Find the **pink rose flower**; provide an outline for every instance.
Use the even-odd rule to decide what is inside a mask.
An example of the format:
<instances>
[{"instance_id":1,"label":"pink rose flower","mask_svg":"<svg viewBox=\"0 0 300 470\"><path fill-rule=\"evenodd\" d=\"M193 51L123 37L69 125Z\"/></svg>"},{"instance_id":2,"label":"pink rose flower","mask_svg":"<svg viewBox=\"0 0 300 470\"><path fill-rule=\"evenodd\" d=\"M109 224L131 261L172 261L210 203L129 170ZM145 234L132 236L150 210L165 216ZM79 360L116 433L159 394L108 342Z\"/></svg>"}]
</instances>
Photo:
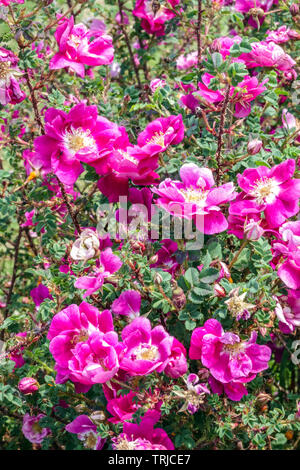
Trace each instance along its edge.
<instances>
[{"instance_id":1,"label":"pink rose flower","mask_svg":"<svg viewBox=\"0 0 300 470\"><path fill-rule=\"evenodd\" d=\"M26 412L23 419L22 431L24 435L24 437L34 444L41 444L45 437L47 437L52 431L48 428L42 428L39 423L41 418L45 417L45 415L41 413L36 416L31 416Z\"/></svg>"},{"instance_id":2,"label":"pink rose flower","mask_svg":"<svg viewBox=\"0 0 300 470\"><path fill-rule=\"evenodd\" d=\"M152 0L137 0L135 7L132 13L135 16L142 19L141 23L141 27L149 34L154 34L157 36L163 36L165 33L165 22L170 20L177 15L171 10L163 3L159 4L157 8L153 6ZM178 4L180 0L167 0L166 4L169 3L171 8L174 8Z\"/></svg>"},{"instance_id":3,"label":"pink rose flower","mask_svg":"<svg viewBox=\"0 0 300 470\"><path fill-rule=\"evenodd\" d=\"M127 137L124 134L124 128L120 128L115 124L102 117L98 116L97 106L86 106L83 101L73 107L68 113L50 107L45 114L45 135L40 136L35 139L34 144L38 159L42 162L43 169L47 173L54 173L63 183L71 185L75 182L83 170L81 162L90 164L103 174L110 171L107 160L112 147L112 143L121 138Z\"/></svg>"},{"instance_id":4,"label":"pink rose flower","mask_svg":"<svg viewBox=\"0 0 300 470\"><path fill-rule=\"evenodd\" d=\"M74 19L72 15L71 19L61 18L59 25L55 33L55 38L59 46L59 50L50 61L49 66L51 70L65 68L69 68L77 73L81 77L85 77L85 65L92 66L106 65L113 62L114 55L114 51L111 37L100 30L94 30L88 31L84 24L74 25Z\"/></svg>"},{"instance_id":5,"label":"pink rose flower","mask_svg":"<svg viewBox=\"0 0 300 470\"><path fill-rule=\"evenodd\" d=\"M154 426L160 418L160 413L154 410L150 410L142 417L140 424L124 423L123 428L123 432L117 437L112 439L114 450L173 450L174 446L167 434L162 428L154 428Z\"/></svg>"},{"instance_id":6,"label":"pink rose flower","mask_svg":"<svg viewBox=\"0 0 300 470\"><path fill-rule=\"evenodd\" d=\"M74 382L90 387L93 383L103 383L111 379L119 369L118 352L120 348L118 342L118 335L114 332L112 316L108 310L99 313L98 309L83 301L79 306L73 304L60 312L53 317L47 337L50 341L49 349L56 362L56 368L58 372L57 379L57 383L63 383L69 379Z\"/></svg>"},{"instance_id":7,"label":"pink rose flower","mask_svg":"<svg viewBox=\"0 0 300 470\"><path fill-rule=\"evenodd\" d=\"M168 212L179 217L194 220L197 228L205 234L210 234L219 233L227 229L228 225L226 218L222 213L219 206L235 198L236 194L233 183L228 183L216 188L213 187L215 183L211 170L207 168L200 168L193 163L185 164L181 167L180 174L182 181L173 181L169 178L163 181L153 192L159 195L158 204Z\"/></svg>"},{"instance_id":8,"label":"pink rose flower","mask_svg":"<svg viewBox=\"0 0 300 470\"><path fill-rule=\"evenodd\" d=\"M281 296L278 298L274 297L277 302L275 312L279 321L279 327L281 331L285 334L289 334L293 332L298 327L300 327L300 291L293 290L289 290L287 296Z\"/></svg>"},{"instance_id":9,"label":"pink rose flower","mask_svg":"<svg viewBox=\"0 0 300 470\"><path fill-rule=\"evenodd\" d=\"M76 434L79 440L83 441L85 448L92 450L101 450L106 442L106 439L101 438L101 436L97 434L97 427L87 415L80 415L75 418L71 423L65 426L66 430L71 433Z\"/></svg>"},{"instance_id":10,"label":"pink rose flower","mask_svg":"<svg viewBox=\"0 0 300 470\"><path fill-rule=\"evenodd\" d=\"M114 398L108 401L107 406L107 411L113 415L113 417L107 420L113 423L118 423L130 420L132 419L134 414L139 407L135 400L136 395L132 390L128 394Z\"/></svg>"},{"instance_id":11,"label":"pink rose flower","mask_svg":"<svg viewBox=\"0 0 300 470\"><path fill-rule=\"evenodd\" d=\"M120 269L122 265L122 262L119 257L113 254L111 248L106 248L100 255L100 257L93 269L90 275L81 277L76 280L74 286L80 289L87 289L83 297L84 298L92 294L101 288L106 278L110 276Z\"/></svg>"},{"instance_id":12,"label":"pink rose flower","mask_svg":"<svg viewBox=\"0 0 300 470\"><path fill-rule=\"evenodd\" d=\"M120 368L128 372L132 375L144 375L149 374L155 370L160 373L166 368L172 358L173 337L168 334L162 326L158 326L151 330L151 322L146 317L138 317L122 330L123 350L120 359Z\"/></svg>"},{"instance_id":13,"label":"pink rose flower","mask_svg":"<svg viewBox=\"0 0 300 470\"><path fill-rule=\"evenodd\" d=\"M14 104L19 103L26 98L26 94L21 90L18 82L15 76L21 75L21 74L17 66L19 59L13 52L2 47L0 47L0 104L5 105L9 103Z\"/></svg>"},{"instance_id":14,"label":"pink rose flower","mask_svg":"<svg viewBox=\"0 0 300 470\"><path fill-rule=\"evenodd\" d=\"M300 245L300 221L296 221L294 222L288 222L282 225L279 229L279 233L281 238L272 245L275 261L279 259L278 275L288 288L293 289L300 289L300 259L299 255L300 251L299 249Z\"/></svg>"},{"instance_id":15,"label":"pink rose flower","mask_svg":"<svg viewBox=\"0 0 300 470\"><path fill-rule=\"evenodd\" d=\"M140 315L141 300L141 296L139 292L134 290L128 290L123 292L122 292L120 296L112 303L111 309L113 313L120 315L125 315L132 319L133 319Z\"/></svg>"},{"instance_id":16,"label":"pink rose flower","mask_svg":"<svg viewBox=\"0 0 300 470\"><path fill-rule=\"evenodd\" d=\"M259 42L251 43L252 48L251 52L244 53L238 58L243 61L244 61L247 68L262 67L269 67L276 68L282 71L290 71L296 63L292 58L292 57L285 53L283 49L278 45L273 42L263 42Z\"/></svg>"},{"instance_id":17,"label":"pink rose flower","mask_svg":"<svg viewBox=\"0 0 300 470\"><path fill-rule=\"evenodd\" d=\"M214 319L210 319L205 322L204 327L196 328L192 334L189 355L191 359L201 360L202 364L210 370L210 372L215 379L223 384L227 384L233 382L239 382L243 383L251 381L255 378L258 373L268 368L268 362L271 356L271 351L269 347L256 344L257 332L252 332L251 338L247 341L242 341L237 334L230 332L224 332L220 323Z\"/></svg>"},{"instance_id":18,"label":"pink rose flower","mask_svg":"<svg viewBox=\"0 0 300 470\"><path fill-rule=\"evenodd\" d=\"M229 213L234 216L247 216L252 219L252 214L260 214L264 211L267 228L276 228L286 221L286 219L296 215L299 211L300 185L300 180L291 178L295 171L295 160L289 159L270 169L264 166L246 169L243 174L239 174L237 178L239 185L243 191L234 202L230 203Z\"/></svg>"}]
</instances>

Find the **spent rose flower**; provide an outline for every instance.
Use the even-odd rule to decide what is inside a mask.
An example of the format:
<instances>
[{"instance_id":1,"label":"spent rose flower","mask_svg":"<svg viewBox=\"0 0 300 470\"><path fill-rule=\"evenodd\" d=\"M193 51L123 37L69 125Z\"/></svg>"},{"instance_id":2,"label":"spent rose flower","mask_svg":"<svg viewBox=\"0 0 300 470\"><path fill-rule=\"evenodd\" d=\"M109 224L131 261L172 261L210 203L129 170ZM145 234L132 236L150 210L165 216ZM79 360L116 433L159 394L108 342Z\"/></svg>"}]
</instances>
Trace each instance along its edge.
<instances>
[{"instance_id":1,"label":"spent rose flower","mask_svg":"<svg viewBox=\"0 0 300 470\"><path fill-rule=\"evenodd\" d=\"M73 243L70 255L71 258L76 261L82 260L85 261L94 257L100 246L100 241L96 231L88 228L82 231L79 238Z\"/></svg>"},{"instance_id":2,"label":"spent rose flower","mask_svg":"<svg viewBox=\"0 0 300 470\"><path fill-rule=\"evenodd\" d=\"M148 410L141 420L139 424L128 423L124 423L123 428L123 432L117 437L112 439L113 443L113 450L173 450L174 446L167 434L162 428L153 428L160 418L160 413L155 410Z\"/></svg>"},{"instance_id":3,"label":"spent rose flower","mask_svg":"<svg viewBox=\"0 0 300 470\"><path fill-rule=\"evenodd\" d=\"M296 63L291 56L286 53L279 45L272 42L263 42L255 42L250 44L252 48L251 52L242 53L239 59L245 62L246 68L263 67L270 67L275 68L282 71L289 71L293 68Z\"/></svg>"},{"instance_id":4,"label":"spent rose flower","mask_svg":"<svg viewBox=\"0 0 300 470\"><path fill-rule=\"evenodd\" d=\"M54 69L68 68L75 72L81 77L85 77L85 65L92 66L106 65L112 63L114 56L114 51L111 37L100 30L88 30L85 25L81 24L74 25L74 18L72 15L70 19L62 18L55 32L55 38L59 46L59 50L50 61L49 68Z\"/></svg>"},{"instance_id":5,"label":"spent rose flower","mask_svg":"<svg viewBox=\"0 0 300 470\"><path fill-rule=\"evenodd\" d=\"M224 384L235 382L245 383L253 380L258 373L268 368L268 361L270 360L271 352L270 348L264 345L260 345L256 344L257 332L252 332L250 339L246 341L241 340L237 334L230 332L224 332L221 324L216 319L210 319L205 322L203 327L197 328L192 333L189 355L191 359L200 359L203 365L209 369L212 376L218 381Z\"/></svg>"},{"instance_id":6,"label":"spent rose flower","mask_svg":"<svg viewBox=\"0 0 300 470\"><path fill-rule=\"evenodd\" d=\"M237 199L230 204L229 213L234 216L242 216L252 218L252 214L259 214L264 212L265 217L268 228L276 228L286 221L286 219L295 215L299 212L300 184L300 180L292 178L295 171L295 160L289 159L271 168L264 166L260 166L256 168L249 168L245 170L243 174L237 175L238 183L243 192L238 195Z\"/></svg>"},{"instance_id":7,"label":"spent rose flower","mask_svg":"<svg viewBox=\"0 0 300 470\"><path fill-rule=\"evenodd\" d=\"M227 229L228 223L219 206L235 198L236 194L233 183L227 183L219 187L214 187L215 182L211 170L207 168L200 168L193 163L182 165L180 172L181 181L174 181L169 178L165 179L157 188L153 189L154 193L158 194L157 204L173 215L183 218L194 220L197 228L205 234L210 234L219 233Z\"/></svg>"},{"instance_id":8,"label":"spent rose flower","mask_svg":"<svg viewBox=\"0 0 300 470\"><path fill-rule=\"evenodd\" d=\"M188 375L188 377L184 380L186 384L188 390L180 391L175 391L176 395L185 400L185 402L180 411L187 411L191 414L196 413L204 402L205 394L211 394L207 387L204 383L199 383L199 376L193 373Z\"/></svg>"},{"instance_id":9,"label":"spent rose flower","mask_svg":"<svg viewBox=\"0 0 300 470\"><path fill-rule=\"evenodd\" d=\"M300 38L300 35L295 30L291 29L285 25L282 26L276 30L271 31L269 30L265 33L267 34L266 41L267 42L273 42L277 44L285 43L286 42L290 40L296 40Z\"/></svg>"},{"instance_id":10,"label":"spent rose flower","mask_svg":"<svg viewBox=\"0 0 300 470\"><path fill-rule=\"evenodd\" d=\"M86 415L80 415L75 418L71 423L65 426L65 429L69 432L77 435L78 439L82 441L85 448L92 450L101 450L106 442L106 439L103 439L97 432L97 427L90 418Z\"/></svg>"},{"instance_id":11,"label":"spent rose flower","mask_svg":"<svg viewBox=\"0 0 300 470\"><path fill-rule=\"evenodd\" d=\"M52 431L48 428L42 427L39 423L40 420L46 416L41 413L36 416L31 416L26 412L23 419L22 431L24 435L24 437L34 444L41 444L45 437L47 437Z\"/></svg>"}]
</instances>

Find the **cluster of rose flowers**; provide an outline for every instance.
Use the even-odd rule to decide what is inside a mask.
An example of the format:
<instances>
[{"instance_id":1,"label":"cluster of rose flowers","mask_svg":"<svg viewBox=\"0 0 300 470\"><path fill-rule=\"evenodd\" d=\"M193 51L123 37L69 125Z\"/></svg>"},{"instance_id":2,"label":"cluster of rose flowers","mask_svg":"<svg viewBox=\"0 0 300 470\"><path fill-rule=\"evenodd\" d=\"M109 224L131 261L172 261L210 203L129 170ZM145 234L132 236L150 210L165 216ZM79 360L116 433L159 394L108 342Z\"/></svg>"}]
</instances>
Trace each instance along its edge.
<instances>
[{"instance_id":1,"label":"cluster of rose flowers","mask_svg":"<svg viewBox=\"0 0 300 470\"><path fill-rule=\"evenodd\" d=\"M174 216L193 221L200 231L209 236L226 231L241 239L255 241L267 234L272 237L273 267L288 290L288 294L277 299L276 311L281 331L286 334L292 333L300 324L300 221L289 220L299 213L300 180L294 178L295 160L289 159L271 168L264 166L247 169L237 177L237 187L231 182L216 186L212 171L192 163L184 163L180 169L180 181L168 178L159 183L159 156L170 147L182 143L185 131L181 114L155 119L138 135L136 144L131 142L125 128L99 115L97 107L78 100L69 112L51 108L44 111L44 134L34 138L34 150L26 150L23 155L28 178L34 178L38 173L56 197L61 195L60 181L73 200L78 196L73 186L87 165L93 168L99 176L98 189L112 202L117 202L120 196L127 195L132 204L143 202L150 208L152 201ZM128 423L141 405L135 398L138 392L132 390L125 397L118 394L124 382L129 382L136 376L145 376L154 372L176 379L182 376L186 387L186 410L192 414L198 410L208 393L226 394L231 400L238 401L247 393L246 384L267 368L272 352L268 346L257 344L257 332L253 332L247 341L230 331L225 331L217 319L210 319L192 332L188 354L190 360L200 360L204 368L203 381L195 374L188 374L187 351L181 342L160 325L153 328L149 319L140 315L141 294L134 290L125 290L112 304L110 310L101 311L87 302L69 305L53 317L49 329L50 351L55 361L56 383L73 382L78 393L86 393L94 384L102 384L111 423L123 423L123 432L111 442L114 449L173 449L174 445L164 430L154 426L160 418L161 401L149 394L149 408L139 424ZM74 24L74 17L59 19L55 35L59 50L49 61L50 70L65 69L82 77L92 73L92 67L112 64L114 57L112 39L99 24L89 29L83 24ZM112 250L113 244L109 237L102 239L94 228L85 228L73 244L70 257L60 269L72 275L72 262L97 258L94 266L86 268L85 275L75 279L74 287L85 290L84 297L90 297L101 288L105 280L121 268L123 262ZM229 60L243 64L250 70L256 67L272 68L289 80L296 78L295 62L279 45L291 39L298 39L298 33L283 26L275 31L268 31L265 40L251 44L252 50ZM0 103L4 105L20 103L25 98L17 56L10 51L0 47ZM137 0L133 14L141 20L141 26L147 33L162 37L165 33L165 23L175 17L180 0L168 0L169 8L161 4L155 12L149 0ZM205 72L198 86L181 84L180 104L195 113L200 103L219 106L225 100L224 89L214 90L209 87L213 76ZM246 118L251 111L251 103L266 90L266 79L259 83L257 76L246 76L236 87L230 87L229 98L235 106L235 117ZM106 441L98 434L96 424L87 415L80 415L65 428L79 437L88 448L101 449ZM252 14L248 22L256 28L274 2L235 0L236 11ZM174 255L178 244L169 239L164 241L151 267L163 266L174 276L178 267ZM33 443L39 444L51 431L38 425L43 413L36 416L25 414L22 433ZM251 307L238 292L234 292L227 303L237 320L249 318ZM231 37L220 37L213 42L212 49L219 52L225 60L230 54L230 49L243 40L234 32ZM197 67L197 52L178 57L177 68L183 70ZM36 379L25 377L19 383L19 390L25 394L38 391ZM31 294L37 306L46 298L52 298L48 289L41 284ZM128 322L119 336L114 327L114 316L126 315ZM10 356L17 368L25 365L21 351ZM257 140L248 145L249 155L261 151L262 142ZM285 110L283 126L294 127L293 116ZM34 210L26 214L25 227L33 227ZM163 79L152 80L152 90L166 85ZM221 262L220 278L230 276L227 266ZM0 0L0 4L23 3L23 0ZM220 285L215 285L215 294L225 296ZM54 206L64 218L67 208ZM130 187L131 184L152 187L139 189ZM222 208L225 203L229 205L227 217ZM218 9L224 4L222 0L214 3ZM27 332L18 335L25 338ZM261 10L258 15L254 8Z\"/></svg>"}]
</instances>

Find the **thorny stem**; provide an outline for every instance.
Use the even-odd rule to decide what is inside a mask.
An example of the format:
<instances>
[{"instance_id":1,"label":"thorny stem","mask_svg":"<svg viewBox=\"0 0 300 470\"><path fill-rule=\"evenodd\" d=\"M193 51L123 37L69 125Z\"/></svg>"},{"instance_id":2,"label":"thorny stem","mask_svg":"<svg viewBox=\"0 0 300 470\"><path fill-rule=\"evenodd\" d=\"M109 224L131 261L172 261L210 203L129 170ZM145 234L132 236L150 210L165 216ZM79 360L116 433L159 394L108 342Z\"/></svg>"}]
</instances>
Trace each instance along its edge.
<instances>
[{"instance_id":1,"label":"thorny stem","mask_svg":"<svg viewBox=\"0 0 300 470\"><path fill-rule=\"evenodd\" d=\"M240 248L233 258L228 267L229 271L230 271L233 266L239 257L239 256L243 250L249 242L249 240L245 239L247 240L244 240L240 247Z\"/></svg>"},{"instance_id":2,"label":"thorny stem","mask_svg":"<svg viewBox=\"0 0 300 470\"><path fill-rule=\"evenodd\" d=\"M28 72L28 70L26 70L25 73L25 78L30 92L31 100L33 107L36 120L41 130L42 134L44 134L45 133L44 126L42 122L38 108L38 104L36 98L34 90L32 86Z\"/></svg>"},{"instance_id":3,"label":"thorny stem","mask_svg":"<svg viewBox=\"0 0 300 470\"><path fill-rule=\"evenodd\" d=\"M6 302L6 307L4 313L4 318L7 318L8 311L8 307L11 300L13 290L14 286L17 276L17 264L19 251L22 234L23 229L21 228L23 227L19 227L19 231L18 236L15 243L14 264L13 268L13 272L10 286Z\"/></svg>"},{"instance_id":4,"label":"thorny stem","mask_svg":"<svg viewBox=\"0 0 300 470\"><path fill-rule=\"evenodd\" d=\"M197 40L197 52L198 54L197 59L197 63L198 71L199 71L201 63L201 33L202 13L202 0L198 0L198 15L196 32Z\"/></svg>"},{"instance_id":5,"label":"thorny stem","mask_svg":"<svg viewBox=\"0 0 300 470\"><path fill-rule=\"evenodd\" d=\"M122 32L124 36L130 57L134 70L139 88L142 89L142 86L139 75L139 71L134 59L134 57L129 39L125 26L124 21L123 9L122 1L118 0L119 11L121 20L120 25Z\"/></svg>"},{"instance_id":6,"label":"thorny stem","mask_svg":"<svg viewBox=\"0 0 300 470\"><path fill-rule=\"evenodd\" d=\"M75 214L71 205L69 201L68 196L65 189L64 184L60 181L58 177L55 178L57 179L62 195L63 199L66 205L70 216L76 229L79 234L81 233L81 229L76 216L78 214Z\"/></svg>"},{"instance_id":7,"label":"thorny stem","mask_svg":"<svg viewBox=\"0 0 300 470\"><path fill-rule=\"evenodd\" d=\"M220 123L218 137L218 145L216 155L217 167L216 180L218 186L220 182L221 170L221 153L223 144L223 140L224 128L226 114L227 106L229 101L230 89L230 83L228 83L226 88L224 101L223 104L221 112Z\"/></svg>"}]
</instances>

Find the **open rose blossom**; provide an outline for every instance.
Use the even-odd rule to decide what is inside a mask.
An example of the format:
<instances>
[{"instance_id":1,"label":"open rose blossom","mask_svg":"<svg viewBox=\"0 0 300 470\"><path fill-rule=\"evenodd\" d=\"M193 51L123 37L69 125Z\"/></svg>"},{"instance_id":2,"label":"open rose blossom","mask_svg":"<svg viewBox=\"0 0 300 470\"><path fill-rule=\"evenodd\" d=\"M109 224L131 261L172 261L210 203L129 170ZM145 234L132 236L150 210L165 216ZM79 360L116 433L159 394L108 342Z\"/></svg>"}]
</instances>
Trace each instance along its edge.
<instances>
[{"instance_id":1,"label":"open rose blossom","mask_svg":"<svg viewBox=\"0 0 300 470\"><path fill-rule=\"evenodd\" d=\"M233 183L226 183L219 187L214 187L215 183L211 170L207 168L200 168L196 165L191 163L182 165L180 171L180 175L182 182L173 180L166 178L153 192L159 195L157 203L168 212L179 217L194 220L197 227L200 231L206 234L210 234L219 233L227 229L228 223L219 206L235 198L236 194Z\"/></svg>"},{"instance_id":2,"label":"open rose blossom","mask_svg":"<svg viewBox=\"0 0 300 470\"><path fill-rule=\"evenodd\" d=\"M173 450L174 446L167 434L162 428L153 428L160 418L160 412L153 410L149 410L143 417L139 424L128 423L124 423L123 431L120 435L113 439L113 450Z\"/></svg>"},{"instance_id":3,"label":"open rose blossom","mask_svg":"<svg viewBox=\"0 0 300 470\"><path fill-rule=\"evenodd\" d=\"M77 435L78 439L82 441L85 448L92 450L101 450L105 443L106 439L101 438L101 436L97 432L97 427L87 415L80 415L75 418L71 423L65 426L65 429L69 432Z\"/></svg>"},{"instance_id":4,"label":"open rose blossom","mask_svg":"<svg viewBox=\"0 0 300 470\"><path fill-rule=\"evenodd\" d=\"M23 419L22 431L24 435L24 437L34 444L41 444L45 437L47 437L51 432L49 428L42 427L39 423L40 419L45 417L45 415L41 413L36 416L31 416L26 412Z\"/></svg>"},{"instance_id":5,"label":"open rose blossom","mask_svg":"<svg viewBox=\"0 0 300 470\"><path fill-rule=\"evenodd\" d=\"M83 301L79 306L73 304L60 312L53 317L48 334L48 338L50 341L50 350L56 362L56 368L58 372L57 379L57 383L62 383L69 379L74 382L82 384L88 388L95 383L103 383L109 380L115 375L119 368L118 352L120 348L118 341L118 335L114 331L112 316L108 309L100 313L98 309Z\"/></svg>"},{"instance_id":6,"label":"open rose blossom","mask_svg":"<svg viewBox=\"0 0 300 470\"><path fill-rule=\"evenodd\" d=\"M237 176L238 182L243 192L239 194L236 200L230 204L229 213L233 216L252 218L252 214L254 215L264 213L268 228L276 228L286 221L286 219L295 215L299 212L300 184L300 180L292 178L295 171L295 160L289 159L271 168L264 166L246 169L243 173Z\"/></svg>"},{"instance_id":7,"label":"open rose blossom","mask_svg":"<svg viewBox=\"0 0 300 470\"><path fill-rule=\"evenodd\" d=\"M141 27L149 34L154 34L157 36L163 36L165 33L165 23L175 17L176 15L172 10L168 8L168 3L172 9L178 4L180 0L168 0L165 2L159 2L155 3L151 0L137 0L135 7L132 13L135 16L142 19L141 23Z\"/></svg>"},{"instance_id":8,"label":"open rose blossom","mask_svg":"<svg viewBox=\"0 0 300 470\"><path fill-rule=\"evenodd\" d=\"M110 276L120 269L122 265L122 262L119 257L113 254L111 248L106 248L100 255L100 257L90 274L86 276L83 276L77 279L74 285L76 288L83 289L87 289L83 296L84 298L92 294L101 288L106 278Z\"/></svg>"},{"instance_id":9,"label":"open rose blossom","mask_svg":"<svg viewBox=\"0 0 300 470\"><path fill-rule=\"evenodd\" d=\"M45 172L48 173L53 173L65 184L73 184L77 179L83 170L81 162L92 164L98 168L103 174L110 171L107 162L107 158L112 149L112 143L116 141L120 138L124 139L124 131L115 124L102 117L98 116L97 106L87 106L83 101L73 107L68 113L58 109L50 108L45 112L45 135L36 137L34 142L35 150Z\"/></svg>"},{"instance_id":10,"label":"open rose blossom","mask_svg":"<svg viewBox=\"0 0 300 470\"><path fill-rule=\"evenodd\" d=\"M280 296L280 298L274 298L277 302L275 310L276 315L279 321L279 327L282 332L286 334L290 334L296 330L296 328L300 327L300 291L289 290L287 296Z\"/></svg>"},{"instance_id":11,"label":"open rose blossom","mask_svg":"<svg viewBox=\"0 0 300 470\"><path fill-rule=\"evenodd\" d=\"M288 222L282 225L279 229L280 239L273 244L272 247L274 251L274 258L273 262L277 263L278 275L288 288L293 289L300 289L300 221L293 222Z\"/></svg>"},{"instance_id":12,"label":"open rose blossom","mask_svg":"<svg viewBox=\"0 0 300 470\"><path fill-rule=\"evenodd\" d=\"M128 372L132 375L144 375L149 374L154 371L161 372L171 363L178 363L178 376L186 372L185 366L180 369L178 361L183 353L184 347L179 343L173 344L174 338L168 334L162 326L157 326L151 330L151 323L146 317L138 317L122 330L123 349L120 361L120 368Z\"/></svg>"},{"instance_id":13,"label":"open rose blossom","mask_svg":"<svg viewBox=\"0 0 300 470\"><path fill-rule=\"evenodd\" d=\"M161 152L165 151L170 145L177 145L184 139L184 127L181 114L177 115L178 116L172 115L166 118L159 118L151 122L139 135L137 141L138 145L143 148L143 150L152 155L156 155Z\"/></svg>"},{"instance_id":14,"label":"open rose blossom","mask_svg":"<svg viewBox=\"0 0 300 470\"><path fill-rule=\"evenodd\" d=\"M268 368L268 362L271 356L271 351L268 346L256 344L257 332L252 332L251 338L247 341L242 341L237 334L230 332L225 332L219 322L214 319L210 319L205 322L203 327L197 328L192 333L189 355L191 359L201 360L202 364L209 369L214 379L223 384L229 384L238 382L242 384L253 380L258 373ZM244 394L246 394L246 389L243 385L239 385L244 388Z\"/></svg>"},{"instance_id":15,"label":"open rose blossom","mask_svg":"<svg viewBox=\"0 0 300 470\"><path fill-rule=\"evenodd\" d=\"M81 77L85 77L85 65L90 66L95 66L112 64L114 56L114 51L112 43L112 38L108 35L99 30L94 30L88 31L85 25L81 24L74 25L73 15L70 19L62 18L58 27L55 33L55 38L59 46L59 52L54 55L50 62L50 69L55 69L68 68L75 72Z\"/></svg>"},{"instance_id":16,"label":"open rose blossom","mask_svg":"<svg viewBox=\"0 0 300 470\"><path fill-rule=\"evenodd\" d=\"M20 89L19 83L16 77L23 74L19 70L17 66L19 59L13 52L2 47L0 47L0 105L6 105L9 103L14 104L19 103L25 99L26 97L25 93Z\"/></svg>"}]
</instances>

